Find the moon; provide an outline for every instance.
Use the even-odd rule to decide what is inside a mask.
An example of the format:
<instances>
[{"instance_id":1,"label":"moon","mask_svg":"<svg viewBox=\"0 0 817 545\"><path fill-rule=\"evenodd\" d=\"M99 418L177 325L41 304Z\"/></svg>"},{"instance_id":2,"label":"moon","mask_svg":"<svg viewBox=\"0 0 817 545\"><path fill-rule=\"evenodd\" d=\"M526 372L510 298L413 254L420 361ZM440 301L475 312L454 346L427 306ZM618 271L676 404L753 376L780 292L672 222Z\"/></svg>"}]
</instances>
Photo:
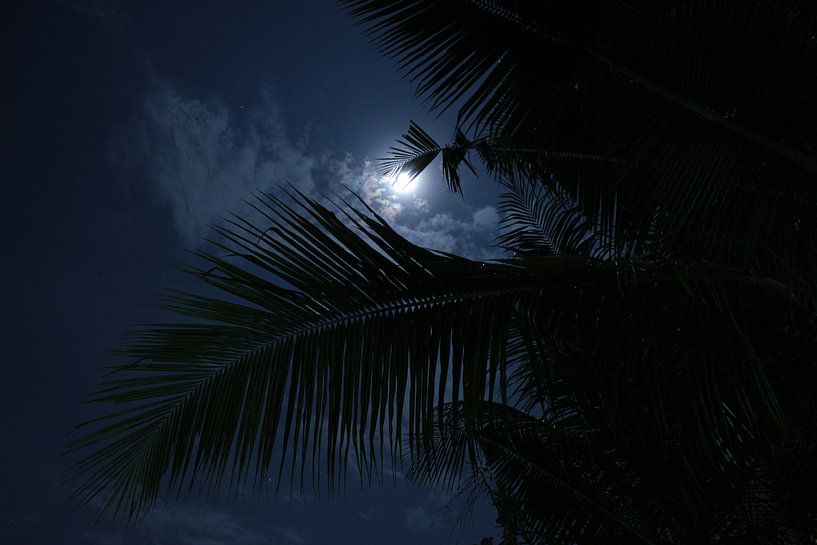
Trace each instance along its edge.
<instances>
[{"instance_id":1,"label":"moon","mask_svg":"<svg viewBox=\"0 0 817 545\"><path fill-rule=\"evenodd\" d=\"M407 193L411 192L415 190L418 183L418 177L413 178L409 174L404 172L399 174L396 179L393 185L395 190L400 193Z\"/></svg>"}]
</instances>

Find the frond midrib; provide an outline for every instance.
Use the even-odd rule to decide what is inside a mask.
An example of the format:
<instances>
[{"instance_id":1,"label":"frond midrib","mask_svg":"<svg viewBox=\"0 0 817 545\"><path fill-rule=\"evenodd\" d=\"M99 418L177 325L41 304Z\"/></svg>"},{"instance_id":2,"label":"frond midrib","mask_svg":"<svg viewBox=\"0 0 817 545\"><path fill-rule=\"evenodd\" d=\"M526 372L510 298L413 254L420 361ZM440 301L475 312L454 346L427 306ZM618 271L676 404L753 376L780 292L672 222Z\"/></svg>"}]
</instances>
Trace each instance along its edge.
<instances>
[{"instance_id":1,"label":"frond midrib","mask_svg":"<svg viewBox=\"0 0 817 545\"><path fill-rule=\"evenodd\" d=\"M489 297L505 296L516 293L539 291L544 288L535 286L524 286L512 288L471 291L462 293L426 296L423 300L413 301L401 300L393 303L367 307L351 313L342 311L337 316L316 320L295 329L276 336L268 341L257 344L234 358L214 368L212 372L198 379L187 390L185 394L167 406L166 413L153 424L153 429L141 438L138 450L131 455L129 466L145 462L145 455L155 443L155 439L161 435L177 415L186 410L186 406L192 399L201 395L202 391L231 369L257 356L261 353L281 345L296 342L299 338L339 327L361 319L373 319L386 314L413 309L420 310L443 306L453 303ZM127 468L122 468L123 473L127 472ZM127 366L121 368L126 371Z\"/></svg>"}]
</instances>

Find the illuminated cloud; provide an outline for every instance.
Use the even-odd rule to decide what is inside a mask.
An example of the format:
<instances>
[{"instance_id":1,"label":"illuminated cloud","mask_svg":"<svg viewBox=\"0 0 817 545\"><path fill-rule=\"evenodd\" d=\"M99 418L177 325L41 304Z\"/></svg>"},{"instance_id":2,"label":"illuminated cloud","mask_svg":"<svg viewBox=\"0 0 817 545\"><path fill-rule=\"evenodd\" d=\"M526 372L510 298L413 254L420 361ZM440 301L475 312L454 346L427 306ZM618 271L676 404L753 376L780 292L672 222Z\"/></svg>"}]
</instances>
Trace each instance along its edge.
<instances>
[{"instance_id":1,"label":"illuminated cloud","mask_svg":"<svg viewBox=\"0 0 817 545\"><path fill-rule=\"evenodd\" d=\"M165 80L153 79L137 117L125 126L112 147L112 155L133 180L147 180L158 203L169 210L182 243L190 247L199 246L228 212L248 213L242 201L258 191L280 191L281 185L290 184L305 194L318 199L341 197L354 203L354 194L393 225L396 230L416 244L477 259L495 258L499 252L492 246L499 214L492 205L470 210L458 217L448 210L436 210L428 200L411 192L402 193L386 178L378 174L370 161L357 159L348 154L339 157L315 150L307 135L296 140L289 135L281 118L279 105L267 96L257 108L231 110L223 101L186 96Z\"/></svg>"}]
</instances>

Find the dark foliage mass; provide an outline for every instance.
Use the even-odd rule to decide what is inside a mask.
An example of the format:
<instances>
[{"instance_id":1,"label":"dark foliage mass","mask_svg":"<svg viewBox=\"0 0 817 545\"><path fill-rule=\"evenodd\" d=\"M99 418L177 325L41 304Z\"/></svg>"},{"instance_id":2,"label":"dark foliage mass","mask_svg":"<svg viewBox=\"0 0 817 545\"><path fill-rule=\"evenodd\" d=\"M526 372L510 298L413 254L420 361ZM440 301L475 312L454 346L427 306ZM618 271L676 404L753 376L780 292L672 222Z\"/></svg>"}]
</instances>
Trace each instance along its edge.
<instances>
[{"instance_id":1,"label":"dark foliage mass","mask_svg":"<svg viewBox=\"0 0 817 545\"><path fill-rule=\"evenodd\" d=\"M505 259L484 263L415 247L360 203L331 210L299 194L288 200L261 193L252 204L268 221L259 227L236 217L194 274L225 297L169 292L166 307L189 320L140 330L120 353L133 359L105 381L92 399L117 408L69 445L84 455L69 472L79 503L95 502L116 516L139 517L166 491L262 486L271 474L306 485L325 472L330 488L342 483L350 461L369 477L388 464L404 464L412 481L449 488L472 487L491 496L507 543L588 544L796 544L813 542L817 528L817 408L811 388L817 378L817 11L812 2L759 0L684 1L344 0L340 3L415 82L432 109L458 109L452 144L441 145L414 123L383 162L384 172L417 174L441 156L444 179L453 192L464 191L460 172L479 161L507 191L500 202Z\"/></svg>"}]
</instances>

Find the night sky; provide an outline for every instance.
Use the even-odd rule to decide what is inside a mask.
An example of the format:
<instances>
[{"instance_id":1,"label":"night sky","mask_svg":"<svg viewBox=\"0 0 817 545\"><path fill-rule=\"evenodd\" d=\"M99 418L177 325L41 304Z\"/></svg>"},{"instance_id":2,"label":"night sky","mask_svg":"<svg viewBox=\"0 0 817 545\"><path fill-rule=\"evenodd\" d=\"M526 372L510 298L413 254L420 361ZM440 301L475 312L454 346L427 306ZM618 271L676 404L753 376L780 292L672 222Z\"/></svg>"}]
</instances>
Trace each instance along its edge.
<instances>
[{"instance_id":1,"label":"night sky","mask_svg":"<svg viewBox=\"0 0 817 545\"><path fill-rule=\"evenodd\" d=\"M494 513L482 502L460 528L456 525L462 502L438 492L401 486L362 489L351 480L345 497L244 503L181 501L159 509L142 525L90 531L84 527L88 512L72 513L59 477L67 461L60 456L68 431L78 422L103 410L75 403L100 375L97 369L112 361L103 354L119 345L128 329L163 317L147 306L163 286L195 289L195 284L176 270L229 211L242 212L242 200L258 190L276 190L286 182L313 196L357 193L408 238L420 244L476 258L495 257L496 187L488 180L465 179L465 200L450 194L432 166L409 191L399 192L373 171L376 161L413 120L444 142L453 127L452 115L433 115L413 94L413 85L380 56L332 0L274 2L25 2L5 11L0 21L2 64L0 107L3 178L0 184L0 224L3 234L0 392L3 433L0 460L0 544L152 544L471 543L493 533Z\"/></svg>"}]
</instances>

